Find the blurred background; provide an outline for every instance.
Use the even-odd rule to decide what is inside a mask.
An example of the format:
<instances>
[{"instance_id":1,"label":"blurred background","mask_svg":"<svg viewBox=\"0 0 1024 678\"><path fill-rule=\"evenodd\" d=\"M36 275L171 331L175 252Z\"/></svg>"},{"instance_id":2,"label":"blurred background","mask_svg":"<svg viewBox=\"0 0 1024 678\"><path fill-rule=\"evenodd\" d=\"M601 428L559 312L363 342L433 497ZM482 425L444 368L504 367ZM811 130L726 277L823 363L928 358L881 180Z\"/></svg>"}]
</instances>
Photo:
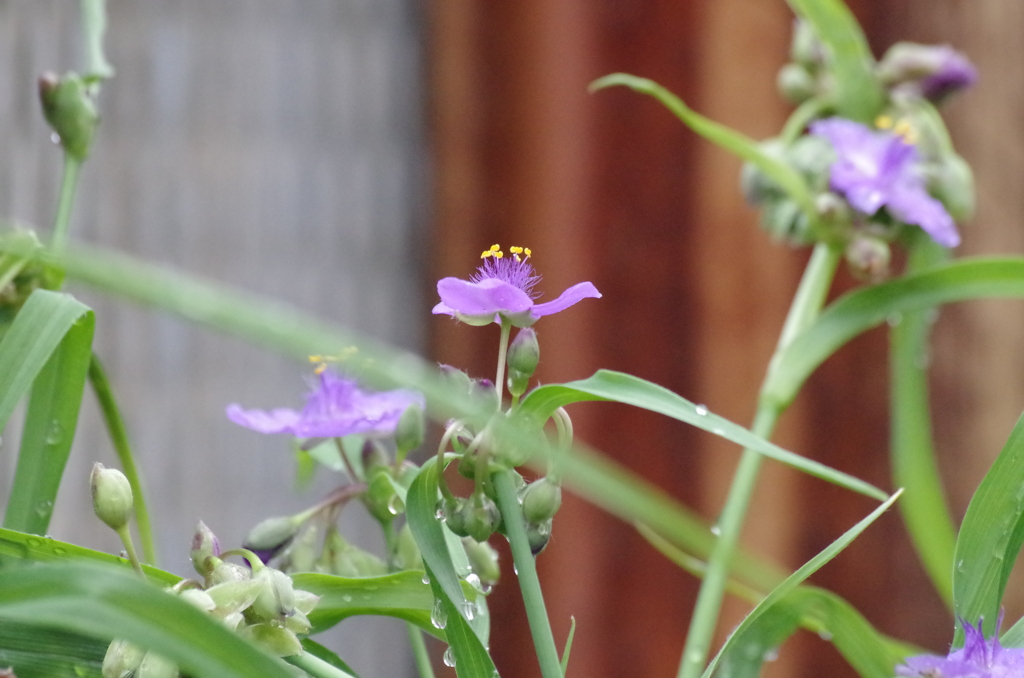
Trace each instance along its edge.
<instances>
[{"instance_id":1,"label":"blurred background","mask_svg":"<svg viewBox=\"0 0 1024 678\"><path fill-rule=\"evenodd\" d=\"M72 237L155 259L287 301L479 376L491 374L498 332L429 316L437 277L470 274L481 250L496 242L530 246L548 298L574 282L590 279L605 295L540 323L542 382L581 378L604 366L655 381L739 423L749 424L756 392L808 253L771 242L739 195L738 161L695 137L656 102L624 90L586 94L589 81L618 70L656 79L703 113L759 139L776 134L789 110L773 86L787 55L792 16L782 0L627 1L315 0L176 2L110 0L109 58L118 72L100 98L103 123L76 202ZM299 509L332 487L326 474L297 494L289 441L237 429L221 416L228 401L261 407L300 404L308 368L156 315L77 290L97 311L97 347L121 399L153 500L163 565L185 575L191 530L201 517L229 544L261 518ZM632 528L569 496L539 564L557 639L577 620L571 672L582 677L672 676L676 669L697 583L649 547ZM1024 248L1024 125L1024 5L1012 0L863 0L853 3L877 55L898 39L954 44L977 64L982 80L945 109L956 145L977 172L979 207L959 254L1020 253ZM1024 308L1012 301L949 306L939 317L931 359L936 438L952 510L958 519L1024 406ZM63 0L0 0L0 214L44 227L52 219L60 161L34 99L37 74L81 66L77 5ZM887 336L877 329L853 342L818 370L774 438L783 446L888 488ZM714 520L738 456L735 447L673 421L615 405L590 403L572 411L579 436ZM890 512L812 580L845 596L882 631L944 653L952 623L915 557L897 512ZM747 546L794 569L872 509L870 501L768 463L747 528ZM114 461L90 396L52 528L54 536L113 551L118 548L90 516L85 476L93 460ZM366 678L413 675L400 623L360 619L341 624L332 644ZM509 575L491 598L494 660L507 678L538 675L517 588ZM828 642L803 633L785 645L768 672L776 676L854 676ZM353 510L344 518L356 542L373 546L372 528ZM0 450L3 478L10 478L16 441L10 435ZM1006 618L1024 614L1022 587L1011 585ZM720 627L730 629L746 610L735 602ZM835 294L856 284L842 272Z\"/></svg>"}]
</instances>

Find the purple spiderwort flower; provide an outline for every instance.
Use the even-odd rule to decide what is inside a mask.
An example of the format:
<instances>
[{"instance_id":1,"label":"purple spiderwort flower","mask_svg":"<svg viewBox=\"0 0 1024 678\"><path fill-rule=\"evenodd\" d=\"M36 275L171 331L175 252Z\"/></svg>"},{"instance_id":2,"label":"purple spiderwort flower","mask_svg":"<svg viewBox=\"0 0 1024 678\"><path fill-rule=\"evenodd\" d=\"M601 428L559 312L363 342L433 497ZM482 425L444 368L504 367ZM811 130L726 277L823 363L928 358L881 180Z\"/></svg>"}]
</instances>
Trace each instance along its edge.
<instances>
[{"instance_id":1,"label":"purple spiderwort flower","mask_svg":"<svg viewBox=\"0 0 1024 678\"><path fill-rule=\"evenodd\" d=\"M482 253L483 263L469 281L449 276L438 282L437 288L441 301L433 309L433 314L446 314L472 325L484 325L507 319L515 327L529 327L541 317L562 311L585 298L599 298L602 296L591 282L579 283L568 288L554 301L536 304L534 288L540 279L529 262L531 252L528 248L510 247L511 256L506 258L497 244Z\"/></svg>"},{"instance_id":2,"label":"purple spiderwort flower","mask_svg":"<svg viewBox=\"0 0 1024 678\"><path fill-rule=\"evenodd\" d=\"M421 394L404 389L376 393L360 390L355 380L341 377L328 370L319 374L319 384L307 397L306 403L301 411L283 408L271 410L245 410L237 404L228 405L226 416L235 423L262 433L287 433L304 438L321 438L340 437L353 434L374 435L388 435L393 433L403 412L410 406L424 407L424 399Z\"/></svg>"},{"instance_id":3,"label":"purple spiderwort flower","mask_svg":"<svg viewBox=\"0 0 1024 678\"><path fill-rule=\"evenodd\" d=\"M952 650L946 658L933 655L923 655L907 658L904 665L897 667L896 672L898 676L913 678L1018 678L1024 675L1024 649L1001 647L997 633L1002 620L1001 614L995 632L991 640L986 640L982 631L982 621L975 627L964 621L965 640L963 648Z\"/></svg>"},{"instance_id":4,"label":"purple spiderwort flower","mask_svg":"<svg viewBox=\"0 0 1024 678\"><path fill-rule=\"evenodd\" d=\"M915 43L901 42L892 46L879 63L878 74L883 83L900 91L906 91L923 97L935 102L940 102L953 93L971 86L977 81L978 75L976 68L965 55L948 45L923 45Z\"/></svg>"},{"instance_id":5,"label":"purple spiderwort flower","mask_svg":"<svg viewBox=\"0 0 1024 678\"><path fill-rule=\"evenodd\" d=\"M938 243L947 247L956 247L961 241L953 220L941 202L929 195L919 168L920 161L917 149L899 134L888 131L875 131L859 123L840 118L830 118L810 124L811 134L829 140L838 157L831 166L830 185L832 189L842 194L854 208L867 215L872 215L884 206L894 218L906 223L918 225Z\"/></svg>"},{"instance_id":6,"label":"purple spiderwort flower","mask_svg":"<svg viewBox=\"0 0 1024 678\"><path fill-rule=\"evenodd\" d=\"M921 81L920 86L923 96L934 101L939 101L959 90L970 87L977 81L978 75L976 68L965 56L948 45L935 47L939 54L940 63L936 71Z\"/></svg>"}]
</instances>

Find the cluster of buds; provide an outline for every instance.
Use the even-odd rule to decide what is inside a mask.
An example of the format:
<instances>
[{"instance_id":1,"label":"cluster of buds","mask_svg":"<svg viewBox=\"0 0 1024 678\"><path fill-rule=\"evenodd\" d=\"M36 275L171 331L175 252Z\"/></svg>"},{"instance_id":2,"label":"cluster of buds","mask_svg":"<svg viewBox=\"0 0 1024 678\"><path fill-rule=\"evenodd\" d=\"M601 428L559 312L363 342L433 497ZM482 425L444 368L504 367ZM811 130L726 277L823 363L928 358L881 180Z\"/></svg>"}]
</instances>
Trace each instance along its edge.
<instances>
[{"instance_id":1,"label":"cluster of buds","mask_svg":"<svg viewBox=\"0 0 1024 678\"><path fill-rule=\"evenodd\" d=\"M760 208L762 225L775 236L799 245L823 240L844 246L847 260L854 275L874 283L888 274L890 242L916 237L916 226L944 247L955 247L960 241L955 222L968 218L974 210L974 184L970 167L951 147L949 135L934 106L974 83L978 74L966 58L948 46L931 46L908 43L896 43L875 65L873 76L885 99L871 125L835 117L835 72L831 52L818 38L809 23L796 22L790 61L780 72L779 85L784 95L795 103L804 104L781 136L762 143L762 153L799 173L814 198L814 210L799 204L776 182L751 163L745 165L741 179L747 200Z\"/></svg>"}]
</instances>

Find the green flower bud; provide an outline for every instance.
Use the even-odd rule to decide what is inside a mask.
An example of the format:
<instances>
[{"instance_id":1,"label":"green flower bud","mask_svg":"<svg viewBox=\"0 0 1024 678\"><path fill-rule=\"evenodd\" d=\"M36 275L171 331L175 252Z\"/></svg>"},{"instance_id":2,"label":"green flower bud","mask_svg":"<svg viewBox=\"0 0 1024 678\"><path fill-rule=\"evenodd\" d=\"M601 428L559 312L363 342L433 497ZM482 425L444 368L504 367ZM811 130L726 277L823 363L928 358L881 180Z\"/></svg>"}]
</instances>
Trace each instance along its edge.
<instances>
[{"instance_id":1,"label":"green flower bud","mask_svg":"<svg viewBox=\"0 0 1024 678\"><path fill-rule=\"evenodd\" d=\"M405 508L398 495L388 467L377 467L372 472L362 499L368 510L375 519L382 523L389 523Z\"/></svg>"},{"instance_id":2,"label":"green flower bud","mask_svg":"<svg viewBox=\"0 0 1024 678\"><path fill-rule=\"evenodd\" d=\"M845 256L852 274L859 279L871 283L881 282L888 275L891 256L889 245L885 241L869 235L857 234L851 240L846 247Z\"/></svg>"},{"instance_id":3,"label":"green flower bud","mask_svg":"<svg viewBox=\"0 0 1024 678\"><path fill-rule=\"evenodd\" d=\"M243 581L251 579L252 575L251 571L247 568L238 564L224 561L216 557L209 558L211 572L207 579L210 586L214 586L230 582Z\"/></svg>"},{"instance_id":4,"label":"green flower bud","mask_svg":"<svg viewBox=\"0 0 1024 678\"><path fill-rule=\"evenodd\" d=\"M793 36L791 46L791 59L795 62L810 68L817 68L824 64L826 51L811 24L803 20L797 20L794 24Z\"/></svg>"},{"instance_id":5,"label":"green flower bud","mask_svg":"<svg viewBox=\"0 0 1024 678\"><path fill-rule=\"evenodd\" d=\"M108 647L102 663L102 678L122 678L122 676L131 676L135 675L142 662L146 652L125 640L114 640Z\"/></svg>"},{"instance_id":6,"label":"green flower bud","mask_svg":"<svg viewBox=\"0 0 1024 678\"><path fill-rule=\"evenodd\" d=\"M527 524L527 536L533 556L539 555L546 547L551 537L552 519L538 523Z\"/></svg>"},{"instance_id":7,"label":"green flower bud","mask_svg":"<svg viewBox=\"0 0 1024 678\"><path fill-rule=\"evenodd\" d=\"M456 535L462 537L467 536L465 517L463 510L467 502L462 498L457 497L450 500L443 501L441 508L442 518L449 529Z\"/></svg>"},{"instance_id":8,"label":"green flower bud","mask_svg":"<svg viewBox=\"0 0 1024 678\"><path fill-rule=\"evenodd\" d=\"M471 480L475 479L476 469L478 459L478 455L475 453L473 454L464 454L459 460L457 466L458 473L462 476Z\"/></svg>"},{"instance_id":9,"label":"green flower bud","mask_svg":"<svg viewBox=\"0 0 1024 678\"><path fill-rule=\"evenodd\" d=\"M817 88L817 81L804 65L793 63L783 65L778 74L776 84L778 90L782 96L795 104L803 103L815 95Z\"/></svg>"},{"instance_id":10,"label":"green flower bud","mask_svg":"<svg viewBox=\"0 0 1024 678\"><path fill-rule=\"evenodd\" d=\"M387 573L388 568L382 559L348 542L342 536L335 528L331 528L325 540L324 549L320 562L320 569L332 574L349 578L376 576Z\"/></svg>"},{"instance_id":11,"label":"green flower bud","mask_svg":"<svg viewBox=\"0 0 1024 678\"><path fill-rule=\"evenodd\" d=\"M190 588L180 591L178 597L204 612L211 612L216 609L217 605L213 598L206 591L196 588Z\"/></svg>"},{"instance_id":12,"label":"green flower bud","mask_svg":"<svg viewBox=\"0 0 1024 678\"><path fill-rule=\"evenodd\" d=\"M214 601L218 616L225 617L236 612L240 612L253 604L263 589L263 581L251 579L241 580L232 580L208 587L205 592Z\"/></svg>"},{"instance_id":13,"label":"green flower bud","mask_svg":"<svg viewBox=\"0 0 1024 678\"><path fill-rule=\"evenodd\" d=\"M207 579L211 573L213 568L211 557L219 556L220 552L219 541L212 531L201 520L197 525L193 540L190 555L191 561L197 573Z\"/></svg>"},{"instance_id":14,"label":"green flower bud","mask_svg":"<svg viewBox=\"0 0 1024 678\"><path fill-rule=\"evenodd\" d=\"M296 535L303 520L297 520L294 516L268 518L252 528L243 540L243 548L253 551L265 562L269 561L274 555L289 544Z\"/></svg>"},{"instance_id":15,"label":"green flower bud","mask_svg":"<svg viewBox=\"0 0 1024 678\"><path fill-rule=\"evenodd\" d=\"M536 333L532 328L525 328L518 331L516 336L509 346L507 353L507 362L509 369L522 373L528 378L534 374L539 363L539 345Z\"/></svg>"},{"instance_id":16,"label":"green flower bud","mask_svg":"<svg viewBox=\"0 0 1024 678\"><path fill-rule=\"evenodd\" d=\"M368 475L372 473L376 468L388 465L389 461L380 446L372 440L366 440L363 445L361 452L361 459L364 471Z\"/></svg>"},{"instance_id":17,"label":"green flower bud","mask_svg":"<svg viewBox=\"0 0 1024 678\"><path fill-rule=\"evenodd\" d=\"M425 435L425 423L423 410L419 405L415 404L408 407L401 416L395 430L395 441L400 458L404 458L406 453L419 447L423 443Z\"/></svg>"},{"instance_id":18,"label":"green flower bud","mask_svg":"<svg viewBox=\"0 0 1024 678\"><path fill-rule=\"evenodd\" d=\"M461 394L470 393L473 387L473 382L469 376L463 371L448 365L439 365L439 368L445 381L454 392Z\"/></svg>"},{"instance_id":19,"label":"green flower bud","mask_svg":"<svg viewBox=\"0 0 1024 678\"><path fill-rule=\"evenodd\" d=\"M308 522L291 543L280 559L279 569L288 572L308 572L313 571L317 555L318 540L320 529L314 522Z\"/></svg>"},{"instance_id":20,"label":"green flower bud","mask_svg":"<svg viewBox=\"0 0 1024 678\"><path fill-rule=\"evenodd\" d=\"M500 578L499 554L488 542L479 542L469 537L464 537L462 541L471 569L479 578L482 584L486 586L492 586L498 582Z\"/></svg>"},{"instance_id":21,"label":"green flower bud","mask_svg":"<svg viewBox=\"0 0 1024 678\"><path fill-rule=\"evenodd\" d=\"M179 675L178 668L174 663L155 653L151 652L147 652L135 674L135 678L178 678Z\"/></svg>"},{"instance_id":22,"label":"green flower bud","mask_svg":"<svg viewBox=\"0 0 1024 678\"><path fill-rule=\"evenodd\" d=\"M47 73L39 79L39 93L44 116L52 128L60 138L60 142L68 155L82 162L87 157L99 118L93 102L81 77L74 73L69 73L59 79L55 74Z\"/></svg>"},{"instance_id":23,"label":"green flower bud","mask_svg":"<svg viewBox=\"0 0 1024 678\"><path fill-rule=\"evenodd\" d=\"M126 477L118 469L108 469L99 463L95 463L91 473L90 480L94 510L97 517L114 530L120 530L127 525L133 508L133 497L130 484Z\"/></svg>"},{"instance_id":24,"label":"green flower bud","mask_svg":"<svg viewBox=\"0 0 1024 678\"><path fill-rule=\"evenodd\" d=\"M254 642L273 655L283 657L301 654L303 649L295 633L283 627L267 623L262 623L249 626L239 631L240 635Z\"/></svg>"},{"instance_id":25,"label":"green flower bud","mask_svg":"<svg viewBox=\"0 0 1024 678\"><path fill-rule=\"evenodd\" d=\"M538 523L552 518L558 510L561 504L561 487L546 477L537 480L526 486L521 495L522 506L524 515L528 523Z\"/></svg>"},{"instance_id":26,"label":"green flower bud","mask_svg":"<svg viewBox=\"0 0 1024 678\"><path fill-rule=\"evenodd\" d=\"M397 538L396 559L400 569L407 570L424 570L421 552L417 545L409 525L407 522L399 532Z\"/></svg>"},{"instance_id":27,"label":"green flower bud","mask_svg":"<svg viewBox=\"0 0 1024 678\"><path fill-rule=\"evenodd\" d=\"M295 596L292 581L288 576L279 570L268 567L264 567L254 574L252 578L263 583L262 589L257 596L250 609L256 618L266 621L282 621L295 612Z\"/></svg>"},{"instance_id":28,"label":"green flower bud","mask_svg":"<svg viewBox=\"0 0 1024 678\"><path fill-rule=\"evenodd\" d=\"M501 520L501 515L494 501L482 492L475 492L463 505L460 512L463 517L466 535L480 542L486 541L497 528Z\"/></svg>"}]
</instances>

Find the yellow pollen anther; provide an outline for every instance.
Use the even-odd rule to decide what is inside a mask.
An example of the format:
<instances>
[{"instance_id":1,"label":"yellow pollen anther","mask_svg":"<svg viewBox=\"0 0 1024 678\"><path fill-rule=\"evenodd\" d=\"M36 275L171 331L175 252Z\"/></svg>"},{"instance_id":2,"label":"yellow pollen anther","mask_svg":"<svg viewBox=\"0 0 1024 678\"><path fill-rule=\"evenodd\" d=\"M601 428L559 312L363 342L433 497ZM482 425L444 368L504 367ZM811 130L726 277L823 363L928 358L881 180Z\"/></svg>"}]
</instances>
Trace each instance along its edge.
<instances>
[{"instance_id":1,"label":"yellow pollen anther","mask_svg":"<svg viewBox=\"0 0 1024 678\"><path fill-rule=\"evenodd\" d=\"M500 259L504 256L503 252L499 250L499 251L494 252L493 255L496 259Z\"/></svg>"},{"instance_id":2,"label":"yellow pollen anther","mask_svg":"<svg viewBox=\"0 0 1024 678\"><path fill-rule=\"evenodd\" d=\"M882 114L878 116L875 120L875 126L880 129L889 129L893 127L893 120L890 116Z\"/></svg>"},{"instance_id":3,"label":"yellow pollen anther","mask_svg":"<svg viewBox=\"0 0 1024 678\"><path fill-rule=\"evenodd\" d=\"M906 143L913 144L917 142L919 135L915 127L908 121L904 119L899 121L895 126L893 130L894 133L902 137Z\"/></svg>"},{"instance_id":4,"label":"yellow pollen anther","mask_svg":"<svg viewBox=\"0 0 1024 678\"><path fill-rule=\"evenodd\" d=\"M524 252L527 258L531 257L532 255L532 250L529 248L524 248Z\"/></svg>"},{"instance_id":5,"label":"yellow pollen anther","mask_svg":"<svg viewBox=\"0 0 1024 678\"><path fill-rule=\"evenodd\" d=\"M492 252L490 250L487 250L483 251L480 258L485 259L491 256L492 256Z\"/></svg>"},{"instance_id":6,"label":"yellow pollen anther","mask_svg":"<svg viewBox=\"0 0 1024 678\"><path fill-rule=\"evenodd\" d=\"M510 246L510 252L514 254L518 254L523 253L524 249L521 247L516 246L512 246L511 248Z\"/></svg>"}]
</instances>

